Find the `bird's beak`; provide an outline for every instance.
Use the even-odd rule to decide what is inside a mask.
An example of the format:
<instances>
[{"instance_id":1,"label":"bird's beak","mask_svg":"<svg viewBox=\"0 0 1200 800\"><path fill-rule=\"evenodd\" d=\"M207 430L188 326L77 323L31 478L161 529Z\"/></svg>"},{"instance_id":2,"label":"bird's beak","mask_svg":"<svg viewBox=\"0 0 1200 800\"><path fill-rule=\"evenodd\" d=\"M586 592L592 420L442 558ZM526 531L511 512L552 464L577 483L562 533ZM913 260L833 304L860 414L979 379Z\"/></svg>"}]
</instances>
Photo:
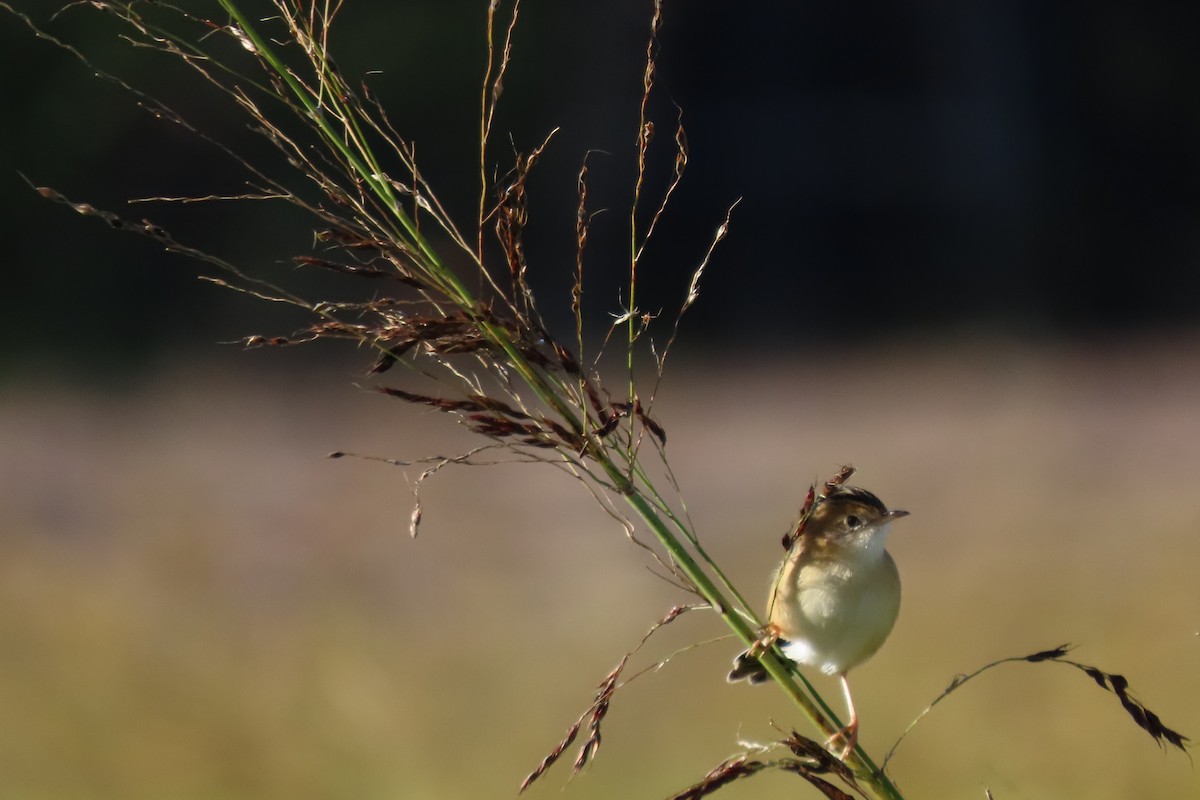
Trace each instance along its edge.
<instances>
[{"instance_id":1,"label":"bird's beak","mask_svg":"<svg viewBox=\"0 0 1200 800\"><path fill-rule=\"evenodd\" d=\"M887 517L890 520L895 520L907 516L911 513L905 510L896 509L888 512Z\"/></svg>"}]
</instances>

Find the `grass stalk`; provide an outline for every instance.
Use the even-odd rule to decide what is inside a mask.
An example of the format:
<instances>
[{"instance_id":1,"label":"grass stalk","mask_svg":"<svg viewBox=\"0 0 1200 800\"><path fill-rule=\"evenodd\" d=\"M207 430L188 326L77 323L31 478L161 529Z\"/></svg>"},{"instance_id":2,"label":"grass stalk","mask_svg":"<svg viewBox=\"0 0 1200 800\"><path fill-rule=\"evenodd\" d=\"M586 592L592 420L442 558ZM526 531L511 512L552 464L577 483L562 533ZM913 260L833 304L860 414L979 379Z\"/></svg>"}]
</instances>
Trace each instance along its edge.
<instances>
[{"instance_id":1,"label":"grass stalk","mask_svg":"<svg viewBox=\"0 0 1200 800\"><path fill-rule=\"evenodd\" d=\"M499 295L510 316L495 315L482 297L473 293L419 228L419 203L408 213L371 140L382 134L391 126L367 114L337 72L325 51L332 14L327 8L319 22L305 23L298 0L274 0L281 17L308 60L312 85L285 61L236 0L217 0L233 25L211 25L235 37L268 73L267 85L251 83L283 104L314 132L342 174L329 174L328 163L309 160L249 99L236 83L227 84L205 71L210 63L236 77L238 73L214 60L183 58L247 110L306 177L325 189L336 206L351 206L354 216L342 218L322 206L309 205L281 184L270 184L282 196L310 211L356 245L370 244L415 286L421 303L435 314L421 316L367 303L354 307L355 320L372 313L375 324L340 320L329 303L304 303L288 296L285 300L309 309L320 319L308 332L311 338L351 338L378 351L380 373L415 346L435 359L468 396L458 402L398 391L396 395L458 414L468 425L516 453L551 451L540 459L561 466L603 490L620 495L661 546L670 564L747 648L757 642L762 622L701 543L690 522L673 510L640 457L639 447L648 427L637 396L633 350L648 324L637 310L637 275L645 244L676 185L683 164L645 231L638 223L653 128L646 106L653 84L662 3L655 3L639 119L636 181L629 225L630 247L627 306L625 310L627 393L624 413L604 404L592 378L549 337L532 307L532 294L515 269L513 295ZM760 656L767 672L814 726L828 736L840 728L840 721L810 683L772 650ZM860 747L847 758L856 777L875 797L899 800L901 794ZM489 216L501 222L511 209L502 198L490 215L481 200L477 243L453 237L492 287L500 291L484 263L483 228ZM172 40L156 26L152 35L129 3L112 3L151 44L179 45L177 53L196 52L184 39ZM481 124L481 161L485 160L494 107L485 97L493 66L489 57ZM384 139L412 170L414 197L423 189L405 143ZM502 246L512 265L522 257L519 227ZM449 359L456 353L472 353L481 373L463 372ZM538 400L533 407L506 383L509 372ZM503 397L477 391L487 375L498 381ZM436 204L426 209L446 231L455 229ZM153 236L179 252L194 252L155 232ZM495 2L488 7L490 57L492 36ZM509 189L523 187L523 171ZM698 270L685 308L694 298ZM676 138L683 153L682 126ZM261 179L263 174L238 158Z\"/></svg>"}]
</instances>

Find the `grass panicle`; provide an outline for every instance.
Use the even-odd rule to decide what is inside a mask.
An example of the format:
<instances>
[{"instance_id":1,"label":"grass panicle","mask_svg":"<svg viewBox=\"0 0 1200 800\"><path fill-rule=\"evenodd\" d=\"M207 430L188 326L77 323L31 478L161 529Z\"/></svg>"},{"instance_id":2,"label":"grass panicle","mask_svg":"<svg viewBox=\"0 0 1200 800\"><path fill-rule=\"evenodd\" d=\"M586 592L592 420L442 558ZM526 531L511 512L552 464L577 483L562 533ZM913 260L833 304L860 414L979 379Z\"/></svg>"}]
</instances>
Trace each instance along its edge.
<instances>
[{"instance_id":1,"label":"grass panicle","mask_svg":"<svg viewBox=\"0 0 1200 800\"><path fill-rule=\"evenodd\" d=\"M842 762L829 753L823 745L792 730L783 740L770 745L754 747L755 753L746 752L725 760L712 769L702 780L672 796L672 800L692 800L710 795L733 782L769 771L778 771L797 775L829 800L852 800L856 797L870 797L856 782L853 772ZM754 757L777 748L787 749L794 755L768 760ZM830 778L839 782L844 788L838 787Z\"/></svg>"},{"instance_id":2,"label":"grass panicle","mask_svg":"<svg viewBox=\"0 0 1200 800\"><path fill-rule=\"evenodd\" d=\"M1127 679L1121 675L1107 672L1096 667L1080 663L1067 657L1073 648L1069 643L1059 646L1027 655L1002 658L984 665L970 673L956 675L947 687L914 719L888 751L882 763L882 768L886 769L900 745L922 719L932 711L934 707L965 684L983 673L1001 665L1013 663L1058 663L1072 667L1084 673L1103 689L1114 694L1134 723L1145 731L1161 746L1171 746L1187 754L1189 738L1166 726L1159 717L1132 696Z\"/></svg>"},{"instance_id":3,"label":"grass panicle","mask_svg":"<svg viewBox=\"0 0 1200 800\"><path fill-rule=\"evenodd\" d=\"M702 605L686 605L680 604L672 607L664 616L650 627L635 647L623 655L617 665L599 684L597 693L591 705L569 728L563 739L544 757L536 768L525 777L520 786L521 793L542 776L561 756L574 741L585 721L588 729L588 738L580 748L572 767L572 774L578 774L593 758L601 743L601 723L609 711L610 703L616 691L641 675L660 669L671 659L663 659L637 673L624 681L619 681L629 661L650 639L658 630L673 622L686 612L707 607Z\"/></svg>"}]
</instances>

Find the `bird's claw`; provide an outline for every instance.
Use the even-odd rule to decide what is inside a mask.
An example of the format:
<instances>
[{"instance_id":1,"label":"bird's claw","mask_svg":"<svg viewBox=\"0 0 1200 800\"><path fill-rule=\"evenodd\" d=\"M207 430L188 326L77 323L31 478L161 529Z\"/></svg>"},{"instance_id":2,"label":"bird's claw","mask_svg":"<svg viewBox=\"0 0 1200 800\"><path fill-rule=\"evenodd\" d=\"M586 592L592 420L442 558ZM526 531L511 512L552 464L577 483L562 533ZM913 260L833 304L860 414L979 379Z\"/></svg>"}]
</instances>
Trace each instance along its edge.
<instances>
[{"instance_id":1,"label":"bird's claw","mask_svg":"<svg viewBox=\"0 0 1200 800\"><path fill-rule=\"evenodd\" d=\"M771 649L779 639L781 635L781 631L778 625L774 623L767 623L759 630L757 639L750 647L747 652L752 657L756 658L763 653Z\"/></svg>"},{"instance_id":2,"label":"bird's claw","mask_svg":"<svg viewBox=\"0 0 1200 800\"><path fill-rule=\"evenodd\" d=\"M858 725L854 724L845 726L830 736L824 743L824 747L831 752L835 752L835 744L840 740L844 741L844 745L838 757L843 763L849 755L857 746L858 730Z\"/></svg>"}]
</instances>

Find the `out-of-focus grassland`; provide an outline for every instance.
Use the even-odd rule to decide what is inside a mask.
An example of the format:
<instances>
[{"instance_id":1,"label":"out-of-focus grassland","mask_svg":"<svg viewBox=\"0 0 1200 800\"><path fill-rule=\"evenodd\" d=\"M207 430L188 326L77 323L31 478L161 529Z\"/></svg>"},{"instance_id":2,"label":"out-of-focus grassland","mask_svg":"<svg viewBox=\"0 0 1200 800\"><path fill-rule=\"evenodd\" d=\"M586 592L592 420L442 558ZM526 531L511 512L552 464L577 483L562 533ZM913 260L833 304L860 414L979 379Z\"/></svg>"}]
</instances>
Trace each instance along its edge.
<instances>
[{"instance_id":1,"label":"out-of-focus grassland","mask_svg":"<svg viewBox=\"0 0 1200 800\"><path fill-rule=\"evenodd\" d=\"M0 797L26 800L113 799L507 797L588 703L595 685L679 595L644 569L645 558L578 486L553 470L527 467L450 468L427 483L422 536L408 540L409 492L401 471L381 464L321 458L335 448L404 458L458 452L470 441L445 417L351 388L349 370L287 375L265 365L274 355L227 353L216 368L177 368L127 390L86 391L68 382L9 381L0 393ZM653 412L670 433L668 451L701 536L747 593L761 593L807 484L848 461L860 467L859 481L914 516L898 525L891 547L904 576L905 604L890 643L854 676L865 745L879 754L954 675L995 659L1074 641L1079 660L1127 675L1139 697L1171 726L1200 737L1200 341L1168 336L1151 342L1081 346L907 346L820 359L801 353L676 365ZM1065 666L1021 664L994 670L947 700L904 742L892 771L911 797L980 797L989 785L998 798L1197 796L1197 776L1186 756L1162 753L1107 694ZM615 696L597 763L568 785L563 764L527 793L530 798L660 797L688 785L747 740L770 738L769 720L790 726L797 716L774 689L727 686L721 678L736 645L728 640L688 652ZM677 620L630 665L724 632L715 619L697 613ZM815 794L782 774L728 789L725 798Z\"/></svg>"}]
</instances>

